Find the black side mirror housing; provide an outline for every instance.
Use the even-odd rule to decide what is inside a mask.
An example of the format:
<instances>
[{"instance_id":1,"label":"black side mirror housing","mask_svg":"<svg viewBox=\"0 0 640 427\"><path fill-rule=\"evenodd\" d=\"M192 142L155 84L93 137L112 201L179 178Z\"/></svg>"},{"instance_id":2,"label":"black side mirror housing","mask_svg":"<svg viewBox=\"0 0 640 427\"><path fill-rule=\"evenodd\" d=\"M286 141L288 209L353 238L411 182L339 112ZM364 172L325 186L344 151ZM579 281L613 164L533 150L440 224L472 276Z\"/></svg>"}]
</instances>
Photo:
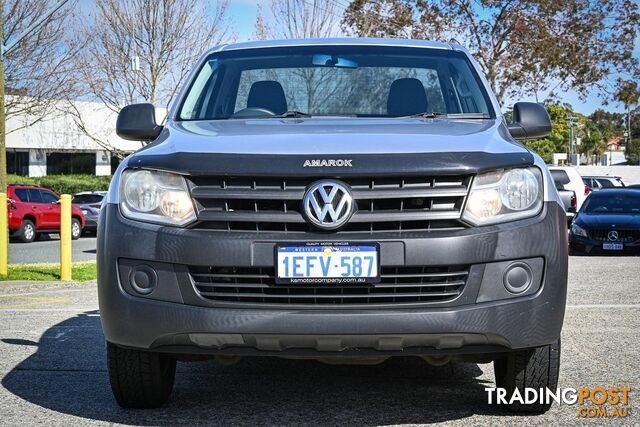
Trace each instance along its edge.
<instances>
[{"instance_id":1,"label":"black side mirror housing","mask_svg":"<svg viewBox=\"0 0 640 427\"><path fill-rule=\"evenodd\" d=\"M513 108L513 118L512 123L508 124L508 128L510 133L514 139L529 139L546 137L551 131L551 120L545 108L541 105L537 103L525 102L517 102Z\"/></svg>"},{"instance_id":2,"label":"black side mirror housing","mask_svg":"<svg viewBox=\"0 0 640 427\"><path fill-rule=\"evenodd\" d=\"M149 103L142 103L140 104L134 104L126 106L119 112L116 124L116 134L120 137L127 140L150 141L155 140L159 135L163 127L157 124L155 118L155 109L153 105Z\"/></svg>"}]
</instances>

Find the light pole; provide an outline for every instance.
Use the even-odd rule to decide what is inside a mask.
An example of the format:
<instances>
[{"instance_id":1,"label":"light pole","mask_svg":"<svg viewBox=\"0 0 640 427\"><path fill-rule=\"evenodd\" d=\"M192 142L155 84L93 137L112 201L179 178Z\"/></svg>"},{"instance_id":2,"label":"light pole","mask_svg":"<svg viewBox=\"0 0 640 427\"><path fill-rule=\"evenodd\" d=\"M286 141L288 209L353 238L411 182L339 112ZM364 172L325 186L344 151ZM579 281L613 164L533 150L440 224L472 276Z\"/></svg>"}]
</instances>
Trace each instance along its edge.
<instances>
[{"instance_id":1,"label":"light pole","mask_svg":"<svg viewBox=\"0 0 640 427\"><path fill-rule=\"evenodd\" d=\"M16 36L8 43L4 43L3 21L4 9L4 1L0 0L0 108L0 192L4 192L7 186L6 177L6 142L5 138L6 130L4 102L4 97L5 89L4 82L5 78L4 73L4 57L13 50L22 39L38 29L49 17L63 6L69 0L61 0L49 11L43 14L40 18L35 21L20 34Z\"/></svg>"}]
</instances>

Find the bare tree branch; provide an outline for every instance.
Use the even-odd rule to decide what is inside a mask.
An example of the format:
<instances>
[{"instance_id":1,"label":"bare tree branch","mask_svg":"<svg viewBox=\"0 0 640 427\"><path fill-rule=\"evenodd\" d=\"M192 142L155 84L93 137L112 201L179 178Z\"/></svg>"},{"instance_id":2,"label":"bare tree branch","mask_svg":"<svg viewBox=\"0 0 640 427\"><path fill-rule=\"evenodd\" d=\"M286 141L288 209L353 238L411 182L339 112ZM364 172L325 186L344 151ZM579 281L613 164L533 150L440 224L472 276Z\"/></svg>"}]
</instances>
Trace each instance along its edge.
<instances>
[{"instance_id":1,"label":"bare tree branch","mask_svg":"<svg viewBox=\"0 0 640 427\"><path fill-rule=\"evenodd\" d=\"M95 12L89 21L78 23L78 40L87 46L75 62L84 98L98 101L117 114L124 105L141 102L150 102L159 107L168 108L195 61L206 49L234 38L227 19L228 1L172 0L96 0ZM71 111L80 130L106 149L117 153L118 149L91 133L83 122L80 113Z\"/></svg>"}]
</instances>

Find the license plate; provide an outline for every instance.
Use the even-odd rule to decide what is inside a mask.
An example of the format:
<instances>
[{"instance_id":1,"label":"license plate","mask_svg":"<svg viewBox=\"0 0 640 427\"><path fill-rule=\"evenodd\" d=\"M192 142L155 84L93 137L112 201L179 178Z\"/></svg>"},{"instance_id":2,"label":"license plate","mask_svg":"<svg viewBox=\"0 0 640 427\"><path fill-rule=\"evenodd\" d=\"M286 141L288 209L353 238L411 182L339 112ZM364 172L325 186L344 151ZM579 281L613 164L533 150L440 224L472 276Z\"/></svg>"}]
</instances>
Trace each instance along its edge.
<instances>
[{"instance_id":1,"label":"license plate","mask_svg":"<svg viewBox=\"0 0 640 427\"><path fill-rule=\"evenodd\" d=\"M606 250L623 250L624 245L622 244L624 243L603 243L603 249Z\"/></svg>"},{"instance_id":2,"label":"license plate","mask_svg":"<svg viewBox=\"0 0 640 427\"><path fill-rule=\"evenodd\" d=\"M333 243L308 243L306 244L282 244L276 245L276 283L281 284L352 284L375 283L380 281L379 247L378 243L361 243L357 244Z\"/></svg>"}]
</instances>

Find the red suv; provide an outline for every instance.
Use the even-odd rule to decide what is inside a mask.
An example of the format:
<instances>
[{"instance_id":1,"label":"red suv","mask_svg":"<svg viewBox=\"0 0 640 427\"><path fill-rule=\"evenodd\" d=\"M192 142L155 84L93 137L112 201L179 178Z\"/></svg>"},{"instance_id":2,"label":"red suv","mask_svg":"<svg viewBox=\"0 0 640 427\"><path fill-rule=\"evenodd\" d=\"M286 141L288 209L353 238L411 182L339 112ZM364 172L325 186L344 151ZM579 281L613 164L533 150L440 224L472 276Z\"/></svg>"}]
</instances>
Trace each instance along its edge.
<instances>
[{"instance_id":1,"label":"red suv","mask_svg":"<svg viewBox=\"0 0 640 427\"><path fill-rule=\"evenodd\" d=\"M40 187L20 185L9 185L7 194L9 199L9 229L12 237L16 237L26 243L33 242L39 233L58 233L60 228L60 211L59 196L50 190ZM84 215L78 206L72 205L72 236L74 240L80 237L85 221Z\"/></svg>"}]
</instances>

